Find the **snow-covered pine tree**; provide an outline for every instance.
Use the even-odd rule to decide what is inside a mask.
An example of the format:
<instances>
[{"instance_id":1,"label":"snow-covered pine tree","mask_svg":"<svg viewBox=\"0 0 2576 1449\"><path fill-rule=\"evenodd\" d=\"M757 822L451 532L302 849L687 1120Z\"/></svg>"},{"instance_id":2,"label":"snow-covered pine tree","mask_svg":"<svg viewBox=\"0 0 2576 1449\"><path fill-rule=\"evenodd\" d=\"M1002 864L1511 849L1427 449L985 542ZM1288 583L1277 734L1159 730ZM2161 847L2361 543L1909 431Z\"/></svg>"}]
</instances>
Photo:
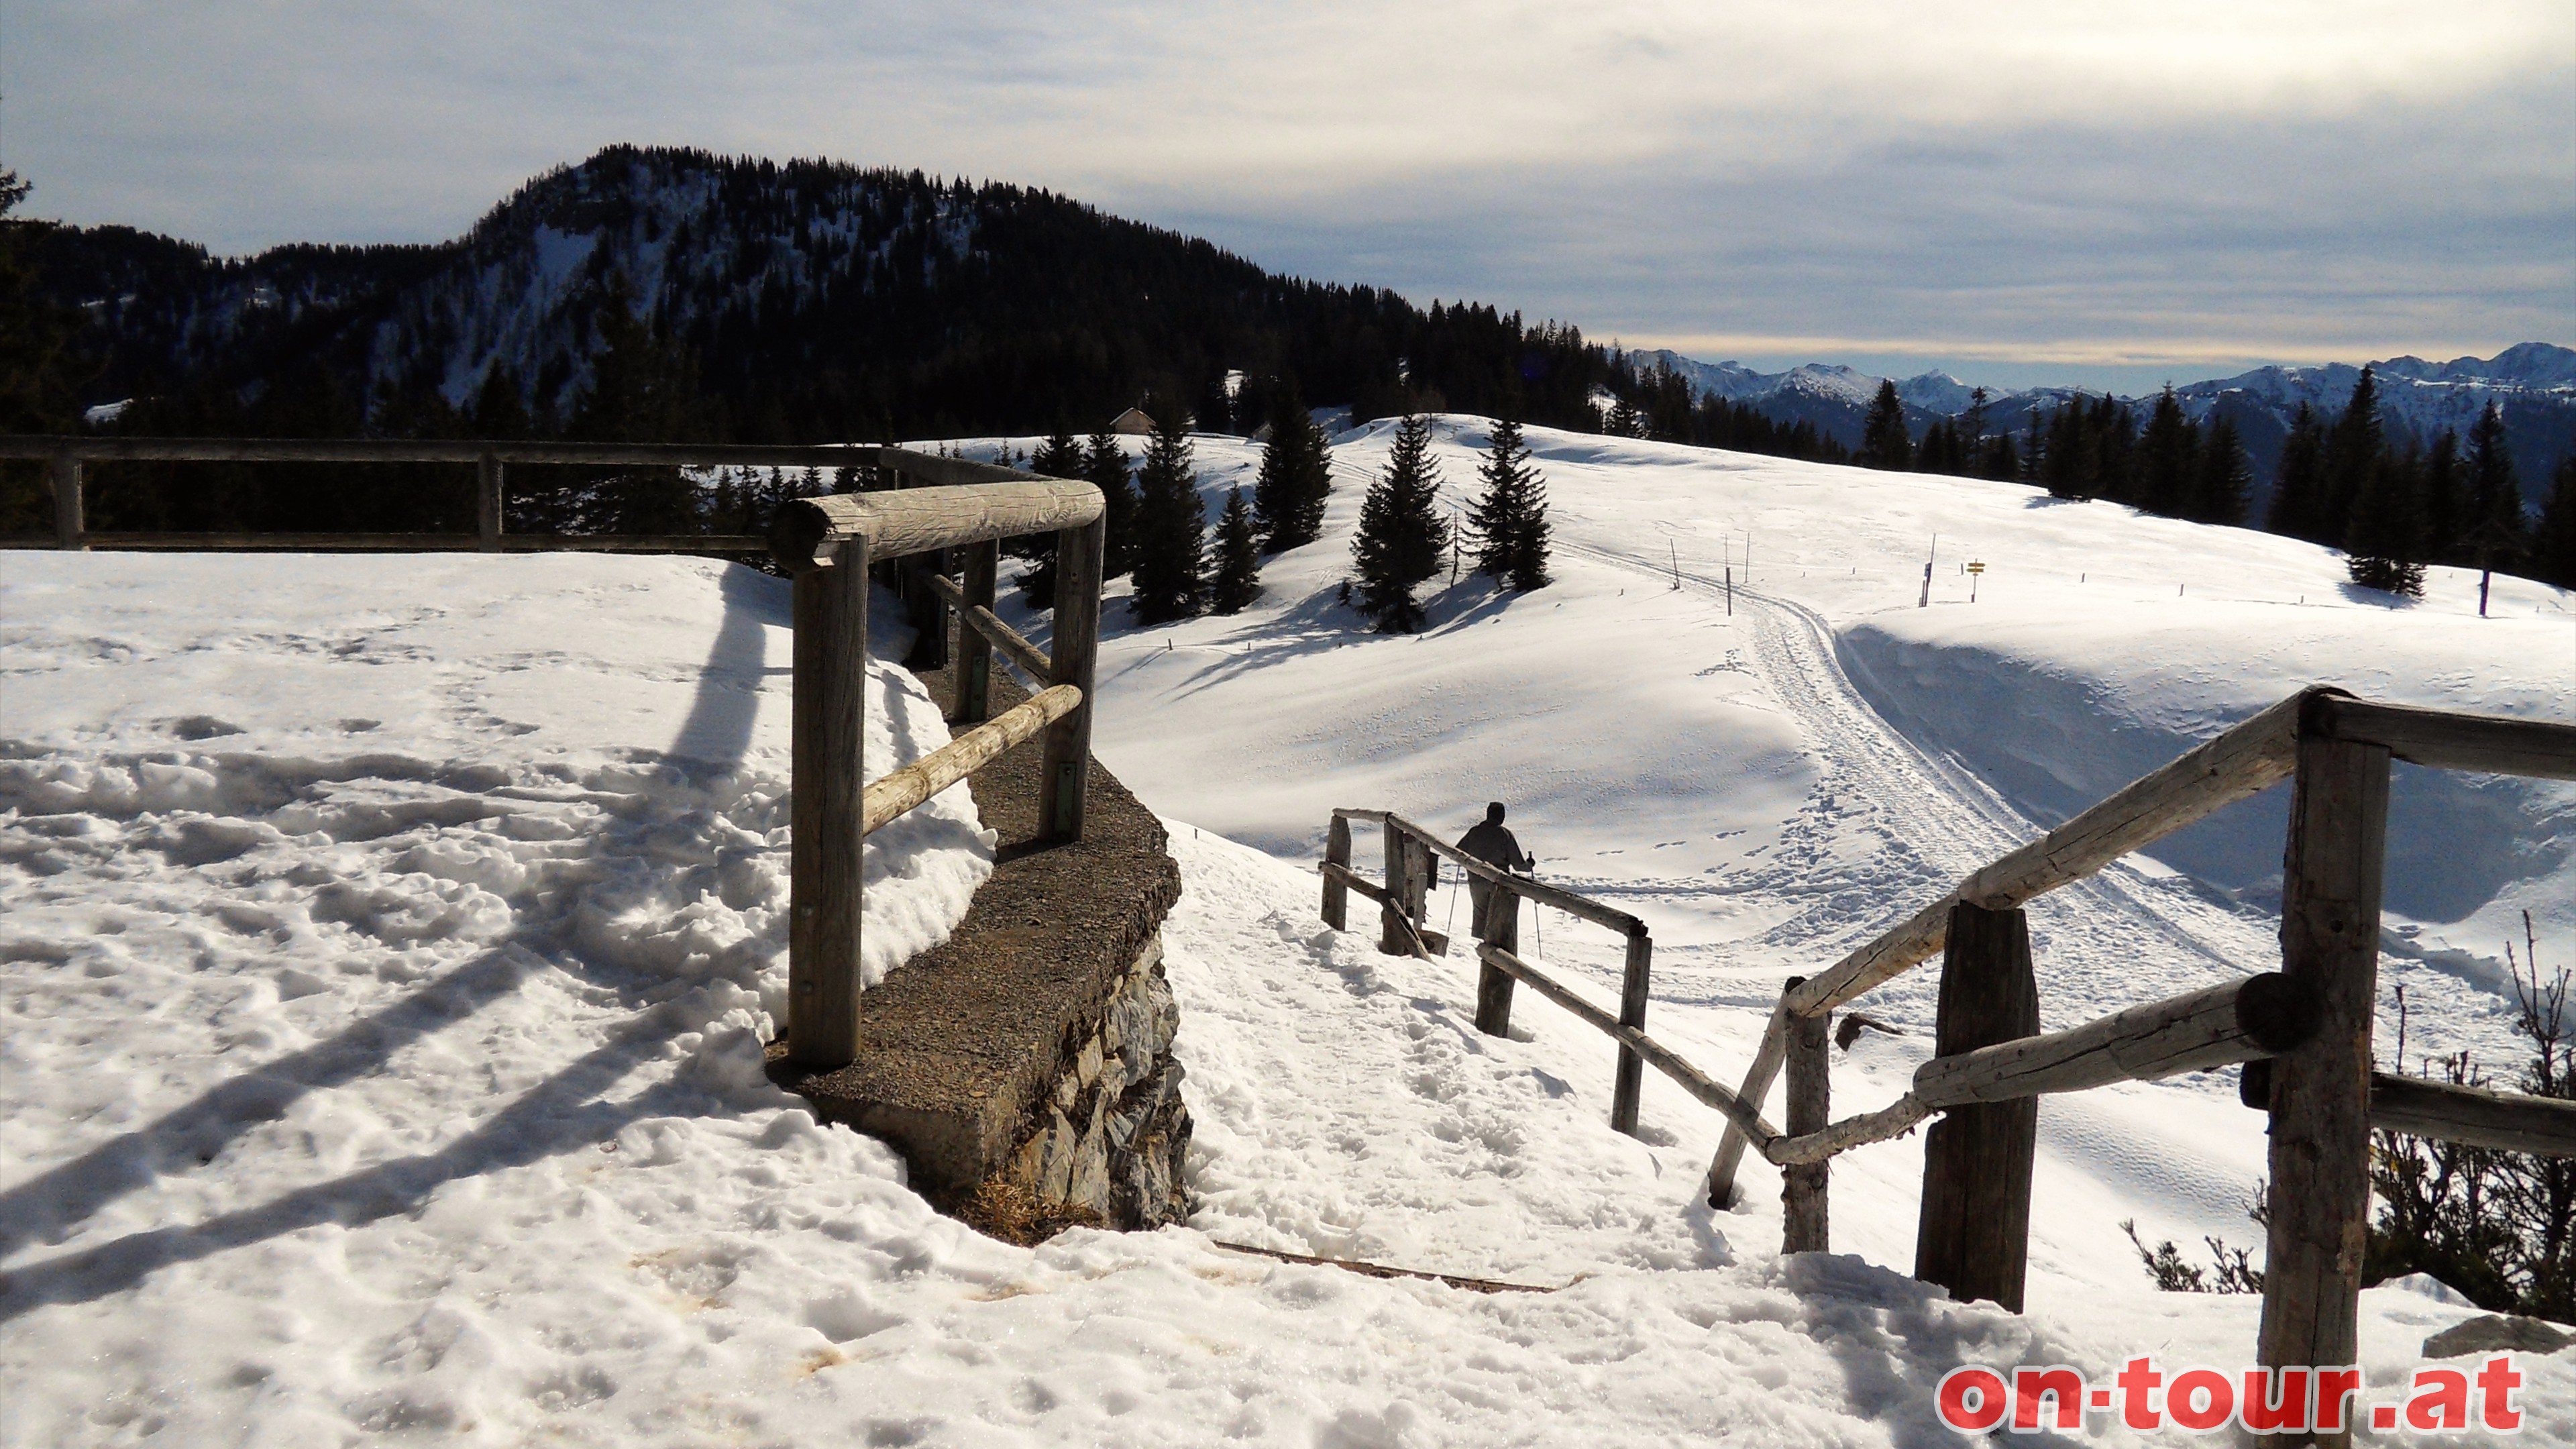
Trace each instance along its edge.
<instances>
[{"instance_id":1,"label":"snow-covered pine tree","mask_svg":"<svg viewBox=\"0 0 2576 1449\"><path fill-rule=\"evenodd\" d=\"M1439 573L1449 525L1438 514L1439 467L1431 455L1429 423L1421 414L1407 414L1400 423L1385 471L1371 486L1365 498L1353 549L1359 610L1383 633L1410 633L1420 630L1426 618L1413 593L1415 586Z\"/></svg>"},{"instance_id":2,"label":"snow-covered pine tree","mask_svg":"<svg viewBox=\"0 0 2576 1449\"><path fill-rule=\"evenodd\" d=\"M1912 449L1901 402L1893 380L1882 380L1882 384L1868 412L1864 426L1862 451L1857 461L1868 467L1894 471L1906 470L1910 465Z\"/></svg>"},{"instance_id":3,"label":"snow-covered pine tree","mask_svg":"<svg viewBox=\"0 0 2576 1449\"><path fill-rule=\"evenodd\" d=\"M1192 449L1180 407L1168 403L1157 411L1163 418L1151 436L1138 475L1131 612L1138 623L1160 623L1200 614L1206 606L1204 570L1205 522L1193 466Z\"/></svg>"},{"instance_id":4,"label":"snow-covered pine tree","mask_svg":"<svg viewBox=\"0 0 2576 1449\"><path fill-rule=\"evenodd\" d=\"M1312 542L1320 535L1325 501L1330 491L1329 450L1321 428L1316 425L1291 386L1275 392L1270 421L1271 435L1265 445L1252 503L1253 517L1264 548L1274 553Z\"/></svg>"},{"instance_id":5,"label":"snow-covered pine tree","mask_svg":"<svg viewBox=\"0 0 2576 1449\"><path fill-rule=\"evenodd\" d=\"M1209 609L1218 615L1234 615L1246 608L1259 597L1259 546L1252 513L1239 486L1231 490L1217 530L1214 566L1208 585Z\"/></svg>"},{"instance_id":6,"label":"snow-covered pine tree","mask_svg":"<svg viewBox=\"0 0 2576 1449\"><path fill-rule=\"evenodd\" d=\"M1115 434L1103 431L1090 436L1079 476L1103 490L1106 505L1105 578L1114 578L1129 572L1134 567L1136 550L1135 517L1138 497L1130 480L1126 458Z\"/></svg>"}]
</instances>

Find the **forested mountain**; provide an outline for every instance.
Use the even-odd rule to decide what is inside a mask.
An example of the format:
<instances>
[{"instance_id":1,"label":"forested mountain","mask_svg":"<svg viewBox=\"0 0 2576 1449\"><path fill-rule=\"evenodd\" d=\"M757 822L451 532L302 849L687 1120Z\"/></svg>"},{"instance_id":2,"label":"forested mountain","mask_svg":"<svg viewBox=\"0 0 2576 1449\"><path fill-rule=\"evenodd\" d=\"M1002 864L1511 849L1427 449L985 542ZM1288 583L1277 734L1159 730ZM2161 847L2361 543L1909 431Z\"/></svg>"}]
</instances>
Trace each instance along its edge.
<instances>
[{"instance_id":1,"label":"forested mountain","mask_svg":"<svg viewBox=\"0 0 2576 1449\"><path fill-rule=\"evenodd\" d=\"M836 440L1094 425L1152 392L1197 400L1203 426L1252 428L1271 376L1371 417L1415 405L1518 414L1534 420L1589 426L1588 396L1609 378L1608 356L1573 330L1466 303L1421 308L1388 291L1282 278L1200 240L1113 217L1049 192L831 164L719 158L699 151L614 148L530 182L454 243L352 248L289 246L239 260L122 227L28 226L25 250L46 292L84 312L98 369L83 390L92 404L140 398L159 424L222 429L268 421L272 431L418 431L443 412L523 415L539 430L570 420L621 313L631 313L691 374L700 402L685 430L744 441ZM1253 383L1230 403L1221 381L1232 370Z\"/></svg>"}]
</instances>

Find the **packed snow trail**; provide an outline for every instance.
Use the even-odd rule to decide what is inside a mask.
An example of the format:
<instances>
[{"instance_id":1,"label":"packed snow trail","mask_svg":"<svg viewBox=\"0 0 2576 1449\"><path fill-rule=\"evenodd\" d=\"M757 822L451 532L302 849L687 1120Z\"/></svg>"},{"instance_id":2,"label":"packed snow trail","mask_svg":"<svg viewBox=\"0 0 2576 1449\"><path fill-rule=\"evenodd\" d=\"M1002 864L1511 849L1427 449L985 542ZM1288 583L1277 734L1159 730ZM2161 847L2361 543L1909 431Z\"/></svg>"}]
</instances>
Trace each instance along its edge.
<instances>
[{"instance_id":1,"label":"packed snow trail","mask_svg":"<svg viewBox=\"0 0 2576 1449\"><path fill-rule=\"evenodd\" d=\"M1680 882L1584 883L1579 888L1602 894L1644 893L1670 899L1699 894L1783 896L1808 902L1801 914L1767 928L1759 942L1820 969L1940 896L1967 874L2044 834L1974 774L1892 729L1850 681L1822 614L1787 597L1672 562L1659 563L1568 537L1558 548L1648 578L1674 581L1715 601L1732 595L1734 609L1751 620L1756 662L1769 694L1795 722L1815 761L1818 781L1775 847L1722 884L1695 886ZM2137 979L2138 930L2148 931L2214 974L2260 969L2269 947L2260 922L2217 910L2179 877L2147 878L2117 865L2039 900L2031 910L2044 1013L2052 1017L2050 993L2089 973L2075 993L2086 1004L2115 996L2123 986L2145 998L2199 984L2175 971L2171 987L2150 987ZM1872 1014L1928 1030L1931 987L1919 976L1894 981L1867 999Z\"/></svg>"}]
</instances>

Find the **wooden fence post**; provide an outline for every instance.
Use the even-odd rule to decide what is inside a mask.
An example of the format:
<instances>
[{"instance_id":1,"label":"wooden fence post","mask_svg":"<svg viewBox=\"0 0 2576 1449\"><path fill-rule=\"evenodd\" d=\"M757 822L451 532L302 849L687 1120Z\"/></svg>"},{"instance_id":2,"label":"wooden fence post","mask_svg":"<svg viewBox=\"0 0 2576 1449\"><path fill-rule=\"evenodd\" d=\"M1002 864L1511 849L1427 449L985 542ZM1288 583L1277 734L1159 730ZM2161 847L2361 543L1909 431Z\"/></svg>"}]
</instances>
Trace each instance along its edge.
<instances>
[{"instance_id":1,"label":"wooden fence post","mask_svg":"<svg viewBox=\"0 0 2576 1449\"><path fill-rule=\"evenodd\" d=\"M826 1070L848 1064L858 1055L859 1029L864 770L863 755L869 581L867 542L861 537L845 543L831 566L798 570L793 583L792 802L789 1051L799 1065Z\"/></svg>"},{"instance_id":2,"label":"wooden fence post","mask_svg":"<svg viewBox=\"0 0 2576 1449\"><path fill-rule=\"evenodd\" d=\"M494 455L486 454L477 460L477 519L478 545L482 551L499 551L504 528L504 466Z\"/></svg>"},{"instance_id":3,"label":"wooden fence post","mask_svg":"<svg viewBox=\"0 0 2576 1449\"><path fill-rule=\"evenodd\" d=\"M1785 1132L1792 1136L1820 1131L1831 1124L1828 1043L1829 1014L1791 1017L1783 1046L1787 1080ZM1783 1167L1783 1253L1830 1251L1828 1196L1830 1158L1807 1164Z\"/></svg>"},{"instance_id":4,"label":"wooden fence post","mask_svg":"<svg viewBox=\"0 0 2576 1449\"><path fill-rule=\"evenodd\" d=\"M955 658L956 701L954 714L957 722L965 724L981 723L990 717L989 688L995 653L989 641L967 621L964 609L959 611L956 625ZM999 541L989 540L964 547L962 593L968 609L979 606L991 610L995 601L999 553Z\"/></svg>"},{"instance_id":5,"label":"wooden fence post","mask_svg":"<svg viewBox=\"0 0 2576 1449\"><path fill-rule=\"evenodd\" d=\"M1427 921L1428 892L1437 870L1435 857L1426 843L1407 834L1405 841L1405 914L1412 929L1407 948L1422 937Z\"/></svg>"},{"instance_id":6,"label":"wooden fence post","mask_svg":"<svg viewBox=\"0 0 2576 1449\"><path fill-rule=\"evenodd\" d=\"M1481 1033L1494 1036L1508 1036L1515 979L1480 959L1475 1027ZM1518 895L1500 884L1493 885L1487 906L1476 922L1478 940L1517 954Z\"/></svg>"},{"instance_id":7,"label":"wooden fence post","mask_svg":"<svg viewBox=\"0 0 2576 1449\"><path fill-rule=\"evenodd\" d=\"M67 550L86 549L82 467L81 460L65 452L54 458L51 469L55 508L55 523L58 547Z\"/></svg>"},{"instance_id":8,"label":"wooden fence post","mask_svg":"<svg viewBox=\"0 0 2576 1449\"><path fill-rule=\"evenodd\" d=\"M2038 1105L2035 1097L1955 1109L1927 1130L1915 1277L1943 1286L1960 1302L1987 1298L2016 1313L2024 1307L2029 1209ZM2024 914L2020 909L1992 911L1962 901L1950 911L1938 1007L1935 1055L1948 1056L2038 1033L2038 1002Z\"/></svg>"},{"instance_id":9,"label":"wooden fence post","mask_svg":"<svg viewBox=\"0 0 2576 1449\"><path fill-rule=\"evenodd\" d=\"M1620 1016L1621 1024L1643 1031L1649 996L1652 948L1650 936L1641 930L1627 938ZM1614 1098L1611 1121L1613 1130L1636 1136L1644 1060L1633 1049L1623 1044L1619 1049L1614 1080Z\"/></svg>"},{"instance_id":10,"label":"wooden fence post","mask_svg":"<svg viewBox=\"0 0 2576 1449\"><path fill-rule=\"evenodd\" d=\"M1041 803L1041 838L1056 843L1082 839L1096 689L1095 674L1099 639L1106 528L1105 519L1057 533L1057 585L1050 650L1053 673L1049 684L1072 684L1083 693L1080 706L1047 728L1041 775L1045 796Z\"/></svg>"},{"instance_id":11,"label":"wooden fence post","mask_svg":"<svg viewBox=\"0 0 2576 1449\"><path fill-rule=\"evenodd\" d=\"M2391 753L2385 746L2329 739L2303 719L2285 859L2282 936L2284 975L2313 988L2323 1008L2320 1028L2306 1044L2270 1062L2269 1226L2258 1362L2266 1366L2348 1366L2357 1362L2357 1312L2369 1203L2369 1089Z\"/></svg>"},{"instance_id":12,"label":"wooden fence post","mask_svg":"<svg viewBox=\"0 0 2576 1449\"><path fill-rule=\"evenodd\" d=\"M916 634L904 664L915 671L934 671L946 668L950 658L950 612L943 596L929 586L928 574L947 572L949 551L943 549L907 556L898 563L901 596Z\"/></svg>"},{"instance_id":13,"label":"wooden fence post","mask_svg":"<svg viewBox=\"0 0 2576 1449\"><path fill-rule=\"evenodd\" d=\"M1412 955L1411 935L1408 929L1410 892L1407 878L1410 852L1404 833L1390 816L1382 825L1385 898L1380 902L1381 925L1380 951L1384 954Z\"/></svg>"},{"instance_id":14,"label":"wooden fence post","mask_svg":"<svg viewBox=\"0 0 2576 1449\"><path fill-rule=\"evenodd\" d=\"M1321 912L1324 922L1335 931L1348 930L1347 907L1349 890L1346 884L1328 872L1323 879ZM1330 820L1326 857L1329 864L1347 868L1351 860L1351 834L1348 819L1337 814Z\"/></svg>"}]
</instances>

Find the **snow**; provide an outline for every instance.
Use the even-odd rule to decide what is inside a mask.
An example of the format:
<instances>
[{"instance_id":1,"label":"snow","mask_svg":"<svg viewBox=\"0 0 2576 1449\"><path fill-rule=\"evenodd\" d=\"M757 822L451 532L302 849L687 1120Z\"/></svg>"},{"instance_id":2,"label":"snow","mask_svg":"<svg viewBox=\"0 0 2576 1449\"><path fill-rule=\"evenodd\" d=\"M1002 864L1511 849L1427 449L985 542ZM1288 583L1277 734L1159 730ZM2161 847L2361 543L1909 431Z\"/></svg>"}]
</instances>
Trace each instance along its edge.
<instances>
[{"instance_id":1,"label":"snow","mask_svg":"<svg viewBox=\"0 0 2576 1449\"><path fill-rule=\"evenodd\" d=\"M2244 1243L2265 1138L2224 1072L2045 1103L2026 1315L1952 1302L1910 1279L1919 1138L1836 1160L1832 1254L1780 1258L1776 1172L1751 1162L1737 1211L1697 1202L1718 1120L1649 1073L1640 1138L1609 1133L1610 1044L1526 991L1508 1041L1474 1033L1472 968L1378 955L1369 934L1323 928L1310 866L1332 805L1386 806L1458 830L1499 797L1547 876L1644 916L1657 941L1652 1032L1721 1078L1736 1075L1786 974L1812 970L2134 772L2319 677L2383 698L2576 718L2568 596L2511 580L2479 621L2467 577L2436 569L2427 602L2400 608L2350 592L2323 550L1982 485L1531 430L1556 510L1558 583L1518 599L1444 582L1422 637L1366 636L1335 600L1363 479L1384 461L1388 422L1340 436L1325 538L1265 564L1266 597L1244 615L1139 630L1114 603L1101 656L1101 754L1168 821L1185 891L1165 930L1203 1206L1188 1227L1007 1247L929 1211L887 1148L814 1120L756 1069L780 1002L788 648L778 581L683 559L16 556L0 589L0 1274L0 1442L339 1442L375 1435L507 1443L1935 1444L1929 1387L1957 1363L2239 1365L2252 1357L2256 1300L2153 1292L2122 1235ZM2385 981L2418 1003L2408 1040L2505 1062L2499 928L2528 906L2553 960L2576 931L2565 786L2400 781ZM2269 965L2279 806L2258 801L2033 910L2047 1026ZM877 972L948 930L991 854L961 789L870 841L867 942ZM1891 1101L1928 1051L1929 971L1860 1003L1903 1035L1867 1034L1832 1066L1838 1113ZM2424 1338L2475 1311L2423 1279L2366 1292L2362 1351L2375 1386L2401 1382ZM945 738L920 687L882 666L872 677L871 774ZM1616 998L1616 938L1541 911L1523 941L1598 1002ZM1497 1295L1277 1263L1224 1242L1555 1288ZM2543 1441L2576 1428L2576 1360L2526 1358L2524 1404ZM1211 509L1257 464L1257 448L1209 435L1194 440ZM1452 501L1468 489L1484 422L1437 420ZM1913 607L1936 530L1932 607Z\"/></svg>"}]
</instances>

